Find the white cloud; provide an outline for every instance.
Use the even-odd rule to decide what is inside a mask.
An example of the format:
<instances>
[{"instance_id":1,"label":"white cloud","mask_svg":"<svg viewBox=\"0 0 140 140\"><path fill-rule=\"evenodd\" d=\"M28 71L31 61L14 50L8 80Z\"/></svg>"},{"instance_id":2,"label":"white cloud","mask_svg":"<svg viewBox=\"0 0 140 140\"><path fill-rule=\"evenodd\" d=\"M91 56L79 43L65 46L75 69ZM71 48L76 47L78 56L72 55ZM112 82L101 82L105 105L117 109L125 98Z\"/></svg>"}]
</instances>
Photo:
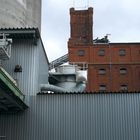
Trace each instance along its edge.
<instances>
[{"instance_id":1,"label":"white cloud","mask_svg":"<svg viewBox=\"0 0 140 140\"><path fill-rule=\"evenodd\" d=\"M67 53L66 49L64 49L63 45L65 44L61 43L62 42L52 38L47 38L45 42L44 41L45 47L45 48L49 61L51 61L55 60L55 59L60 57L66 54Z\"/></svg>"}]
</instances>

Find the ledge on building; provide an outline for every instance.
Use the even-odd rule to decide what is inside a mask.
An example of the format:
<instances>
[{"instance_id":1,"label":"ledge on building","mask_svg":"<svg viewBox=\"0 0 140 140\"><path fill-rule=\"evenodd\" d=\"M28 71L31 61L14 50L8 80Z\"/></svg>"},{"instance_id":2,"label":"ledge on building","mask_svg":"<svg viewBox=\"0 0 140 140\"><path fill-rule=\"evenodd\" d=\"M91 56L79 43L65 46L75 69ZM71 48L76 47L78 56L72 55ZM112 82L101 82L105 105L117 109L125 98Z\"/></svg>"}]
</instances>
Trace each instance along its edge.
<instances>
[{"instance_id":1,"label":"ledge on building","mask_svg":"<svg viewBox=\"0 0 140 140\"><path fill-rule=\"evenodd\" d=\"M48 95L61 94L94 94L92 95L97 94L140 94L140 91L110 91L112 92L106 91L104 91L100 92L102 91L98 92L91 92L93 91L89 92L84 91L86 92L51 92L47 91L49 92L40 92L36 94L39 95L46 95L50 94Z\"/></svg>"}]
</instances>

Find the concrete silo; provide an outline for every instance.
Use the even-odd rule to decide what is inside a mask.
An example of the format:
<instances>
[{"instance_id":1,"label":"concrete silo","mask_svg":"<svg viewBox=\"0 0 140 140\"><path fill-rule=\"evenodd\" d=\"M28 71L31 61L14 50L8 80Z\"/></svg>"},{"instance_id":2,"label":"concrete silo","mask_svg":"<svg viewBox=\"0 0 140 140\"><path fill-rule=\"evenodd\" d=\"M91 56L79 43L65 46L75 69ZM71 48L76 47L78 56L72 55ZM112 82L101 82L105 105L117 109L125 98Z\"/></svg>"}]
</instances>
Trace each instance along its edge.
<instances>
[{"instance_id":1,"label":"concrete silo","mask_svg":"<svg viewBox=\"0 0 140 140\"><path fill-rule=\"evenodd\" d=\"M14 28L27 27L38 27L40 31L41 27L41 1L43 0L11 0L13 1L5 0L1 0L0 9L0 18L1 16L0 23L0 28L11 28L16 27Z\"/></svg>"}]
</instances>

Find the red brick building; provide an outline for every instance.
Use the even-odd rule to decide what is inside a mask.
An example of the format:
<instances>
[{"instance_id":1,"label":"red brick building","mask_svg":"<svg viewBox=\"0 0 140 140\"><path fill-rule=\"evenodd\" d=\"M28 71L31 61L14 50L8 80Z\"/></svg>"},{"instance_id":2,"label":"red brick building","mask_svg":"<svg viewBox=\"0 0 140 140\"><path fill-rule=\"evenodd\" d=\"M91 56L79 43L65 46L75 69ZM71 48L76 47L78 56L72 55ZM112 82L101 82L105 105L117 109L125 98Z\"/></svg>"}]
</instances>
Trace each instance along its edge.
<instances>
[{"instance_id":1,"label":"red brick building","mask_svg":"<svg viewBox=\"0 0 140 140\"><path fill-rule=\"evenodd\" d=\"M92 31L93 23L93 8L88 8L88 10L76 10L72 7L70 10L70 15L71 21L70 19L71 29L71 36L68 42L69 60L70 62L81 63L87 63L88 65L88 74L87 91L126 91L124 90L131 91L140 91L140 43L110 43L105 41L105 42L100 43L100 41L95 43L94 44L93 37L93 29Z\"/></svg>"}]
</instances>

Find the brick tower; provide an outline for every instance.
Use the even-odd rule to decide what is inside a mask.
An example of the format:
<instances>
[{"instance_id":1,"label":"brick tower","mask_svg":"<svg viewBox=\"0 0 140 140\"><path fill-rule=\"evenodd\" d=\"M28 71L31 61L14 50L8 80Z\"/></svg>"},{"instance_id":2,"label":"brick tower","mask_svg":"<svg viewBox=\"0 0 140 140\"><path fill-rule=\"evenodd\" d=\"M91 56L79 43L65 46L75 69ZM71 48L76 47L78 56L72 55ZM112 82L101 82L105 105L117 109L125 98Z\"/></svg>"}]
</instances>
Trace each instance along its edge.
<instances>
[{"instance_id":1,"label":"brick tower","mask_svg":"<svg viewBox=\"0 0 140 140\"><path fill-rule=\"evenodd\" d=\"M93 20L92 21L93 13L93 8L88 8L88 10L76 10L73 8L71 8L70 11L71 31L71 36L69 41L69 45L71 45L68 47L75 45L73 46L82 44L87 45L92 44L93 38L92 32Z\"/></svg>"},{"instance_id":2,"label":"brick tower","mask_svg":"<svg viewBox=\"0 0 140 140\"><path fill-rule=\"evenodd\" d=\"M89 58L88 55L84 55L89 53L89 49L93 44L93 7L92 9L91 7L86 10L76 10L73 8L70 9L70 25L71 33L70 38L68 42L69 57L69 61L72 62L76 62L74 61L81 62L89 62ZM81 56L83 57L78 57Z\"/></svg>"},{"instance_id":3,"label":"brick tower","mask_svg":"<svg viewBox=\"0 0 140 140\"><path fill-rule=\"evenodd\" d=\"M92 9L91 7L86 10L76 10L73 8L70 9L70 25L71 33L70 38L68 42L69 60L70 63L75 63L77 64L86 67L90 60L89 52L90 54L90 49L93 45L93 7Z\"/></svg>"}]
</instances>

